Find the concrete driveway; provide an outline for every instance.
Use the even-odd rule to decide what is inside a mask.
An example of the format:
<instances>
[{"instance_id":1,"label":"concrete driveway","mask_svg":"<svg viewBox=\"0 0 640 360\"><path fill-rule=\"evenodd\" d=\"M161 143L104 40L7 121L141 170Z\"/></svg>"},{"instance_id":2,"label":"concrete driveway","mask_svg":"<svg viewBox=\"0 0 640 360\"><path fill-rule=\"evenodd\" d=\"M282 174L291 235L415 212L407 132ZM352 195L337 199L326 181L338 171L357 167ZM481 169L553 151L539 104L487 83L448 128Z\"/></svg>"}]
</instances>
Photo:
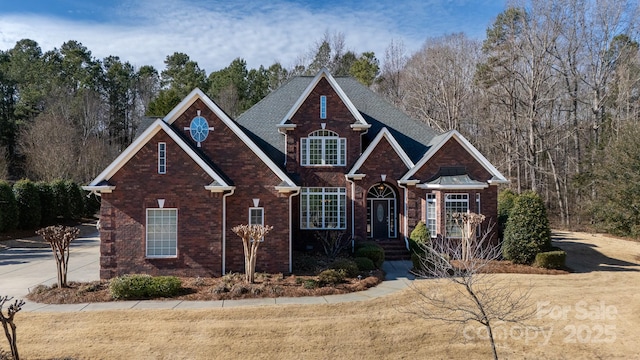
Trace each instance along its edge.
<instances>
[{"instance_id":1,"label":"concrete driveway","mask_svg":"<svg viewBox=\"0 0 640 360\"><path fill-rule=\"evenodd\" d=\"M28 247L20 247L20 241L15 241L10 247L0 251L0 296L7 295L16 298L23 298L36 286L40 284L51 285L57 283L57 273L56 266L51 249L45 244ZM82 225L81 236L71 243L67 280L85 282L99 280L99 234L93 225ZM25 239L24 243L40 241L39 237Z\"/></svg>"}]
</instances>

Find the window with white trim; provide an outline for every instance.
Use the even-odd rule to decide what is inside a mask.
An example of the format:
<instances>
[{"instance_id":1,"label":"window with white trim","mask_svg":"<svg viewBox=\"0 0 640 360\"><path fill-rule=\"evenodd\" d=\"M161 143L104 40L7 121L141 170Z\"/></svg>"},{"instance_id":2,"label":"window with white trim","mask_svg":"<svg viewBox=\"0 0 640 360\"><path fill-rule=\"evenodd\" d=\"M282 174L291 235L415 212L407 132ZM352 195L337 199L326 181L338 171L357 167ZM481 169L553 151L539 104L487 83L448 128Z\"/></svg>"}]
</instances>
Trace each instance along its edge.
<instances>
[{"instance_id":1,"label":"window with white trim","mask_svg":"<svg viewBox=\"0 0 640 360\"><path fill-rule=\"evenodd\" d=\"M436 199L436 194L426 194L426 226L430 233L430 237L436 237L437 230Z\"/></svg>"},{"instance_id":2,"label":"window with white trim","mask_svg":"<svg viewBox=\"0 0 640 360\"><path fill-rule=\"evenodd\" d=\"M166 174L166 143L162 142L158 142L158 173L161 174Z\"/></svg>"},{"instance_id":3,"label":"window with white trim","mask_svg":"<svg viewBox=\"0 0 640 360\"><path fill-rule=\"evenodd\" d=\"M264 208L260 207L253 207L249 208L249 225L264 225Z\"/></svg>"},{"instance_id":4,"label":"window with white trim","mask_svg":"<svg viewBox=\"0 0 640 360\"><path fill-rule=\"evenodd\" d=\"M469 213L469 198L468 194L451 193L445 195L446 235L448 237L457 238L461 238L463 234L462 224L458 223L452 218L452 214L457 213Z\"/></svg>"},{"instance_id":5,"label":"window with white trim","mask_svg":"<svg viewBox=\"0 0 640 360\"><path fill-rule=\"evenodd\" d=\"M146 256L150 258L164 258L177 256L177 209L151 208L146 209Z\"/></svg>"},{"instance_id":6,"label":"window with white trim","mask_svg":"<svg viewBox=\"0 0 640 360\"><path fill-rule=\"evenodd\" d=\"M322 95L324 96L320 96L320 119L327 119L326 110L327 101L326 96Z\"/></svg>"},{"instance_id":7,"label":"window with white trim","mask_svg":"<svg viewBox=\"0 0 640 360\"><path fill-rule=\"evenodd\" d=\"M310 187L306 188L302 188L300 198L300 225L301 229L346 229L346 188L333 188Z\"/></svg>"},{"instance_id":8,"label":"window with white trim","mask_svg":"<svg viewBox=\"0 0 640 360\"><path fill-rule=\"evenodd\" d=\"M264 225L264 208L260 207L253 207L249 208L249 220L248 224L251 225ZM260 241L264 241L264 238L261 238Z\"/></svg>"},{"instance_id":9,"label":"window with white trim","mask_svg":"<svg viewBox=\"0 0 640 360\"><path fill-rule=\"evenodd\" d=\"M301 166L346 166L346 138L339 137L338 134L332 131L323 129L312 132L307 138L301 138Z\"/></svg>"}]
</instances>

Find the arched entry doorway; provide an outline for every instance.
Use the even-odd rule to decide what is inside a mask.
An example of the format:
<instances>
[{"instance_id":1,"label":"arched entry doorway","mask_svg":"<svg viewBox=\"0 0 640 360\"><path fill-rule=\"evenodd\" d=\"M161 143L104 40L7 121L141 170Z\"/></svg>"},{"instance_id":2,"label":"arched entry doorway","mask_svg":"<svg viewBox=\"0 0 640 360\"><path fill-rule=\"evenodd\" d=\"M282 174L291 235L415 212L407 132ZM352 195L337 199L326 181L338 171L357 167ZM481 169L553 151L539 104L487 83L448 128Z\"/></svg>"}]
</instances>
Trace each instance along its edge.
<instances>
[{"instance_id":1,"label":"arched entry doorway","mask_svg":"<svg viewBox=\"0 0 640 360\"><path fill-rule=\"evenodd\" d=\"M397 214L396 193L390 185L383 183L378 183L370 188L367 195L367 237L379 239L385 238L397 238Z\"/></svg>"}]
</instances>

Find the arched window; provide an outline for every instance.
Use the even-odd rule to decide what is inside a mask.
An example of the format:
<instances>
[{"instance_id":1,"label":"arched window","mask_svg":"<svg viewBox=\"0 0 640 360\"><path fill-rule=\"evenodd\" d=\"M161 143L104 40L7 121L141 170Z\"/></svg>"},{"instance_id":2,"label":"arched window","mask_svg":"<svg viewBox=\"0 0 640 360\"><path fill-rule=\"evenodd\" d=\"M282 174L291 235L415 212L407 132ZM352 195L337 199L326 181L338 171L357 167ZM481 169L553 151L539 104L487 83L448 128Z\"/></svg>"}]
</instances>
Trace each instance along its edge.
<instances>
[{"instance_id":1,"label":"arched window","mask_svg":"<svg viewBox=\"0 0 640 360\"><path fill-rule=\"evenodd\" d=\"M305 138L301 138L301 166L346 166L346 138L339 137L337 133L329 130L322 129L312 132Z\"/></svg>"}]
</instances>

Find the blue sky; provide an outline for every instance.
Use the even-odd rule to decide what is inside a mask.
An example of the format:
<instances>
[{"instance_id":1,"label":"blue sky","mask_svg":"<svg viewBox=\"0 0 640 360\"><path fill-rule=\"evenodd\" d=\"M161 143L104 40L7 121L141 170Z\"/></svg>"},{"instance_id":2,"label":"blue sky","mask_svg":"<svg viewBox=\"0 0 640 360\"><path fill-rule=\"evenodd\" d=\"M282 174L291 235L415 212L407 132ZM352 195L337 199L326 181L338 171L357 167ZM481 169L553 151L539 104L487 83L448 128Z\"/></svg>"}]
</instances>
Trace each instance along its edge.
<instances>
[{"instance_id":1,"label":"blue sky","mask_svg":"<svg viewBox=\"0 0 640 360\"><path fill-rule=\"evenodd\" d=\"M101 59L112 54L136 66L151 65L162 71L165 57L177 51L186 53L209 73L224 67L237 57L245 58L250 69L280 61L285 67L294 64L299 56L308 52L327 32L344 34L347 49L357 52L374 51L379 59L384 58L384 51L392 40L403 42L409 55L419 49L427 38L461 31L474 38L483 39L487 28L505 7L505 0L355 0L351 1L253 0L240 1L196 0L2 0L0 7L0 50L11 49L19 39L27 38L37 41L44 52L59 47L67 40L77 40L89 49L94 57Z\"/></svg>"}]
</instances>

